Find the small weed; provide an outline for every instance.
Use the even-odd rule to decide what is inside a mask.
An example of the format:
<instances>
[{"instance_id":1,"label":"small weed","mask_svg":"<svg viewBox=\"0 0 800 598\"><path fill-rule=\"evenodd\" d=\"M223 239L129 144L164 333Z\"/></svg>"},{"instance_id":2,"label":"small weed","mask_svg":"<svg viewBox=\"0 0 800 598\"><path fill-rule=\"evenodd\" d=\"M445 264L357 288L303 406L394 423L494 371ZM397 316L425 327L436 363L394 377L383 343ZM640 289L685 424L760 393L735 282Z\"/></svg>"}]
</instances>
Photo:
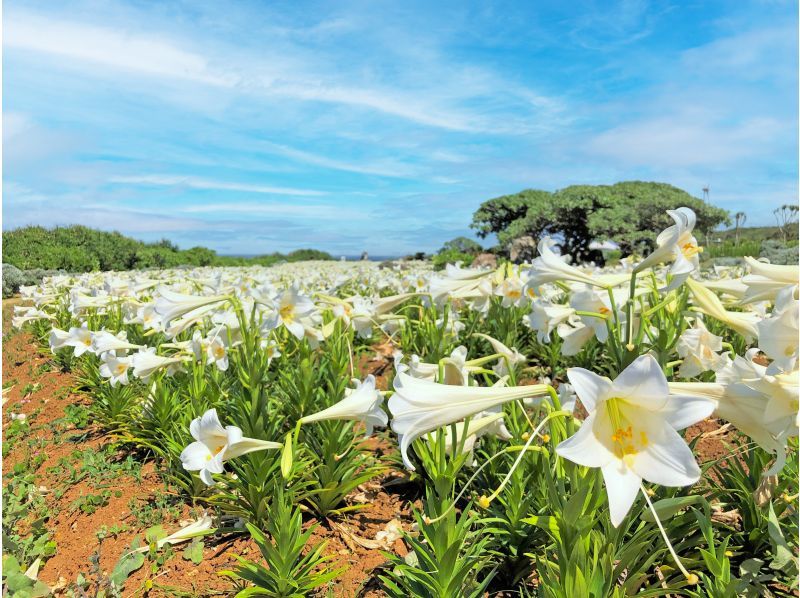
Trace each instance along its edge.
<instances>
[{"instance_id":1,"label":"small weed","mask_svg":"<svg viewBox=\"0 0 800 598\"><path fill-rule=\"evenodd\" d=\"M146 499L138 498L133 498L129 501L128 506L137 526L141 527L152 526L171 519L177 519L181 514L180 506L174 497L166 494L157 494Z\"/></svg>"},{"instance_id":2,"label":"small weed","mask_svg":"<svg viewBox=\"0 0 800 598\"><path fill-rule=\"evenodd\" d=\"M34 393L39 391L42 387L41 383L28 383L23 387L22 392L23 398L27 398Z\"/></svg>"},{"instance_id":3,"label":"small weed","mask_svg":"<svg viewBox=\"0 0 800 598\"><path fill-rule=\"evenodd\" d=\"M106 506L108 503L111 495L111 491L107 489L98 494L91 494L83 495L79 497L71 503L70 508L72 512L79 510L86 514L93 514L99 508ZM121 495L120 491L116 492Z\"/></svg>"}]
</instances>

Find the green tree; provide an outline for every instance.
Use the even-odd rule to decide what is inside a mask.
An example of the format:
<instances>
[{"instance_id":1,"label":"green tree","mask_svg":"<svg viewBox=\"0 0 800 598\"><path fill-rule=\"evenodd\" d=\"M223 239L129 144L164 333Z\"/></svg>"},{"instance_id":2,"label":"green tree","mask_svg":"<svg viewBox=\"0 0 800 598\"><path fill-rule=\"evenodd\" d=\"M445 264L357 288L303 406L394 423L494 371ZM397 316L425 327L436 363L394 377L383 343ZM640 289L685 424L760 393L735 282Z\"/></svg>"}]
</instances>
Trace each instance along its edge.
<instances>
[{"instance_id":1,"label":"green tree","mask_svg":"<svg viewBox=\"0 0 800 598\"><path fill-rule=\"evenodd\" d=\"M666 210L684 206L693 209L697 216L696 231L701 235L730 220L726 211L713 206L673 186L663 183L632 181L608 185L574 185L553 193L530 190L484 202L475 215L472 225L482 237L496 232L502 248L507 249L514 239L527 235L537 239L547 234L557 240L563 252L579 259L600 261L602 256L588 247L592 241L614 240L619 245L623 255L651 250L660 231L673 223Z\"/></svg>"},{"instance_id":2,"label":"green tree","mask_svg":"<svg viewBox=\"0 0 800 598\"><path fill-rule=\"evenodd\" d=\"M454 251L460 253L475 254L480 252L484 249L480 244L473 240L463 236L459 236L449 241L445 242L442 248L437 253L441 253L449 251Z\"/></svg>"}]
</instances>

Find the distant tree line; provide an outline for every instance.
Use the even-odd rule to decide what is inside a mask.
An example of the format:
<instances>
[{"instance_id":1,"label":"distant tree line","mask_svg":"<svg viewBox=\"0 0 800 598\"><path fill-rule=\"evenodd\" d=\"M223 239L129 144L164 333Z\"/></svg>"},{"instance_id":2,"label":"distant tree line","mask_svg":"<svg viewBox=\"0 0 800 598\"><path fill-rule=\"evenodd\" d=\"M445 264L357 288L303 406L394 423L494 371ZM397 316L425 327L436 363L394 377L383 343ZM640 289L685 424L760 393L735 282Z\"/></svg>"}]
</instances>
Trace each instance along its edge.
<instances>
[{"instance_id":1,"label":"distant tree line","mask_svg":"<svg viewBox=\"0 0 800 598\"><path fill-rule=\"evenodd\" d=\"M214 250L200 246L182 250L169 240L164 239L154 243L147 243L125 236L118 232L105 232L78 225L63 227L49 228L30 226L3 232L3 264L10 264L22 270L38 269L77 272L163 268L182 266L234 266L257 265L269 266L284 261L321 260L332 260L332 256L325 252L312 249L301 249L285 254L276 252L249 258L218 255Z\"/></svg>"}]
</instances>

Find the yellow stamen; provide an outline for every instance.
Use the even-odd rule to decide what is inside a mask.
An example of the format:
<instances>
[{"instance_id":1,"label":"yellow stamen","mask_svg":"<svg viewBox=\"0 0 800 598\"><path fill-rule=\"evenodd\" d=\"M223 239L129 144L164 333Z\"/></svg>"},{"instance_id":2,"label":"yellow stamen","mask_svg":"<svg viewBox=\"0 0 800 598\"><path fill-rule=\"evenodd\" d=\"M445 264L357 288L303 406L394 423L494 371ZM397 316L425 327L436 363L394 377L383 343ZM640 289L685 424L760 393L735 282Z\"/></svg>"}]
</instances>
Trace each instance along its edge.
<instances>
[{"instance_id":1,"label":"yellow stamen","mask_svg":"<svg viewBox=\"0 0 800 598\"><path fill-rule=\"evenodd\" d=\"M286 305L282 307L278 310L282 320L286 323L292 323L294 320L294 306L290 305Z\"/></svg>"}]
</instances>

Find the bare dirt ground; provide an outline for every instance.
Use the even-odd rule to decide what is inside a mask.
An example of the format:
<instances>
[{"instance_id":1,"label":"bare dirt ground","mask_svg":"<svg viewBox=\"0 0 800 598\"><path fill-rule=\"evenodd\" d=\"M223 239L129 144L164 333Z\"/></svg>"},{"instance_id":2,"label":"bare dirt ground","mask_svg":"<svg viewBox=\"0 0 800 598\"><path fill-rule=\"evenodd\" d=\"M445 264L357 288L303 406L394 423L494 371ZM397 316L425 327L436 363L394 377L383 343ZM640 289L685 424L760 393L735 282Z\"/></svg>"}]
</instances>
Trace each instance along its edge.
<instances>
[{"instance_id":1,"label":"bare dirt ground","mask_svg":"<svg viewBox=\"0 0 800 598\"><path fill-rule=\"evenodd\" d=\"M88 594L99 588L135 538L143 538L147 529L158 524L169 534L201 515L201 509L187 506L160 477L152 462L131 456L85 416L88 397L74 390L77 385L74 374L61 372L49 353L41 350L29 333L9 330L13 300L3 302L3 473L4 499L25 480L28 495L20 499L27 512L13 526L20 539L45 532L55 551L43 563L37 576L60 596L81 579ZM384 549L405 556L408 549L401 538L382 548L376 546L376 534L389 528L411 529L411 507L420 505L415 496L404 489L402 472L391 471L359 488L348 500L368 505L363 509L334 521L322 521L313 534L311 542L326 541L326 553L332 557L331 567L345 569L334 585L334 596L382 596L375 579L376 570L386 563ZM217 574L236 565L235 554L258 561L258 549L251 540L240 538L205 541L202 560L198 565L182 555L183 547L178 545L163 563L148 562L126 580L123 596L199 596L230 595L236 590L231 581ZM697 445L701 460L727 455L725 434L705 435L719 428L717 421L706 421L689 430L689 438L703 434ZM391 347L375 346L375 357L363 356L355 366L363 373L375 373L379 387L386 388L386 375L391 366ZM371 441L376 452L391 450L388 441L377 438ZM10 415L24 414L28 423L21 431Z\"/></svg>"}]
</instances>

